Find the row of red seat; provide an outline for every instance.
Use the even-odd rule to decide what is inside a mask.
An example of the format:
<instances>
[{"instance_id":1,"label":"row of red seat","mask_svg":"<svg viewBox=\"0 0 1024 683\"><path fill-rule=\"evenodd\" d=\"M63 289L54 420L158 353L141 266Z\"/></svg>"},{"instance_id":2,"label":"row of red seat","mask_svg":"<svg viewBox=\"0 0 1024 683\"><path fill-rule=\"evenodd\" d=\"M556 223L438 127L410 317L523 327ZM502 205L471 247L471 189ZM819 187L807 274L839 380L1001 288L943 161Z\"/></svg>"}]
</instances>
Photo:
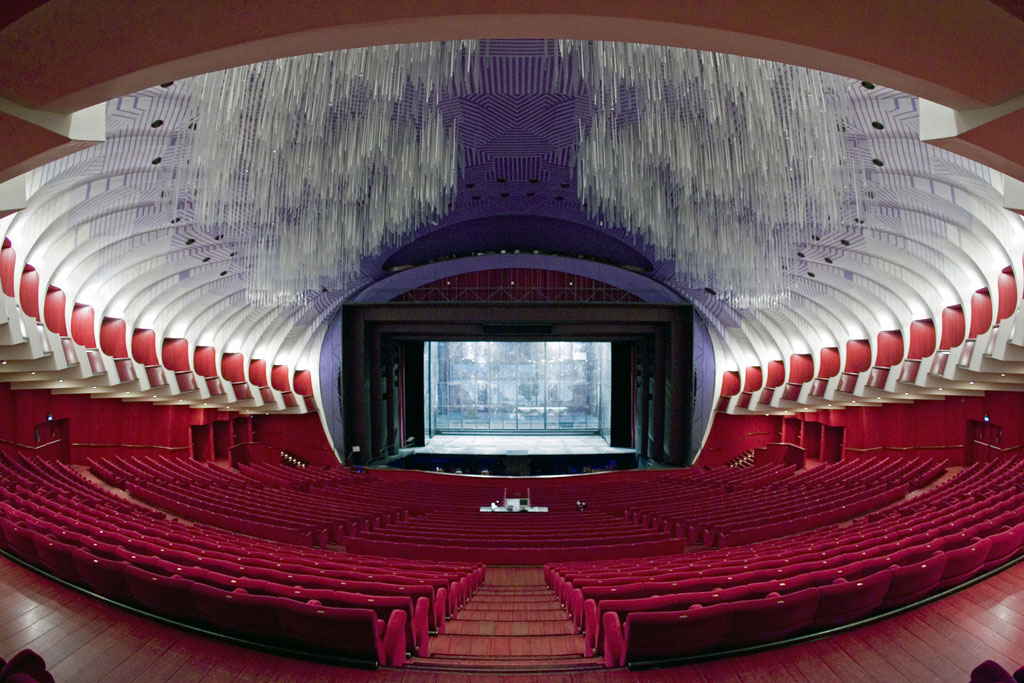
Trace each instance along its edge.
<instances>
[{"instance_id":1,"label":"row of red seat","mask_svg":"<svg viewBox=\"0 0 1024 683\"><path fill-rule=\"evenodd\" d=\"M808 630L829 628L914 602L934 592L958 586L979 573L996 568L1022 553L1024 540L1024 463L1010 461L973 466L942 486L880 512L841 526L837 525L742 548L706 551L665 558L545 566L546 577L585 634L587 653L603 652L607 666L619 666L628 661L680 657L717 648L730 648L777 640Z\"/></svg>"},{"instance_id":2,"label":"row of red seat","mask_svg":"<svg viewBox=\"0 0 1024 683\"><path fill-rule=\"evenodd\" d=\"M733 545L787 534L849 518L902 497L906 481L917 481L931 463L882 459L822 467L794 475L792 466L770 465L743 469L724 467L671 471L646 477L642 489L629 480L596 476L530 482L534 504L549 503L552 512L532 520L480 513L479 507L505 495L496 482L478 478L439 477L433 481L390 476L386 471L355 475L342 468L318 470L261 464L243 467L234 477L251 483L237 488L220 479L217 486L204 486L197 474L205 468L220 477L224 468L165 458L119 461L123 471L135 474L125 484L136 497L180 515L239 532L292 543L323 545L343 542L356 551L434 560L453 552L468 552L473 560L498 563L668 554L682 551L683 542ZM585 518L567 516L581 498L589 503ZM871 486L854 482L859 476L869 479ZM436 510L438 500L444 500L444 514ZM617 521L609 513L623 515Z\"/></svg>"},{"instance_id":3,"label":"row of red seat","mask_svg":"<svg viewBox=\"0 0 1024 683\"><path fill-rule=\"evenodd\" d=\"M407 648L424 656L428 652L428 629L443 631L446 616L453 617L483 580L483 567L457 562L413 562L288 546L237 536L217 529L171 521L92 486L69 467L15 456L0 458L0 522L5 548L69 581L85 585L113 599L139 605L158 614L276 643L287 636L291 644L325 648L336 655L399 666Z\"/></svg>"},{"instance_id":4,"label":"row of red seat","mask_svg":"<svg viewBox=\"0 0 1024 683\"><path fill-rule=\"evenodd\" d=\"M104 461L90 461L90 470L105 481L126 489L136 498L183 516L239 532L283 542L324 547L329 543L339 543L339 537L356 529L377 526L396 520L405 513L400 509L376 502L354 501L342 496L320 497L293 489L288 480L279 485L262 482L212 464L201 464L178 458L142 457L138 458L115 458ZM282 470L295 468L277 467Z\"/></svg>"},{"instance_id":5,"label":"row of red seat","mask_svg":"<svg viewBox=\"0 0 1024 683\"><path fill-rule=\"evenodd\" d=\"M872 508L864 506L864 500L872 499L875 507L898 500L907 490L922 486L940 475L944 469L925 459L878 459L822 465L738 496L724 490L715 494L699 496L681 494L672 499L648 500L629 507L625 513L638 523L684 536L690 545L700 543L708 547L724 544L738 545L789 534L859 515ZM743 471L757 471L758 466Z\"/></svg>"}]
</instances>

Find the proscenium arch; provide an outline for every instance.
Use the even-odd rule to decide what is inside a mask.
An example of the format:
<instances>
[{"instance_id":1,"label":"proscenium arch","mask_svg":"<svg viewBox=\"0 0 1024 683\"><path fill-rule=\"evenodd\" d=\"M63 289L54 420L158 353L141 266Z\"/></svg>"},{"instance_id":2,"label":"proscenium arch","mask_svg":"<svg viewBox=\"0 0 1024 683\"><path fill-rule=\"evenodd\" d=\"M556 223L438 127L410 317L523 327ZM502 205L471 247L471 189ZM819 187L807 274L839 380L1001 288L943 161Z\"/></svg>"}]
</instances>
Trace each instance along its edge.
<instances>
[{"instance_id":1,"label":"proscenium arch","mask_svg":"<svg viewBox=\"0 0 1024 683\"><path fill-rule=\"evenodd\" d=\"M549 255L515 254L490 254L440 262L406 270L379 281L358 292L349 299L350 303L386 303L411 290L446 277L479 271L507 268L528 268L568 273L593 279L629 292L646 303L681 303L687 300L670 288L644 275L594 261ZM694 430L688 461L692 461L701 447L709 429L717 390L716 352L706 322L694 307L694 355L695 359L694 406L693 412ZM341 315L335 314L327 321L319 357L319 391L322 398L320 418L330 441L335 446L345 443L340 401L333 398L339 394L339 377L341 358ZM344 454L338 454L340 460L344 461Z\"/></svg>"}]
</instances>

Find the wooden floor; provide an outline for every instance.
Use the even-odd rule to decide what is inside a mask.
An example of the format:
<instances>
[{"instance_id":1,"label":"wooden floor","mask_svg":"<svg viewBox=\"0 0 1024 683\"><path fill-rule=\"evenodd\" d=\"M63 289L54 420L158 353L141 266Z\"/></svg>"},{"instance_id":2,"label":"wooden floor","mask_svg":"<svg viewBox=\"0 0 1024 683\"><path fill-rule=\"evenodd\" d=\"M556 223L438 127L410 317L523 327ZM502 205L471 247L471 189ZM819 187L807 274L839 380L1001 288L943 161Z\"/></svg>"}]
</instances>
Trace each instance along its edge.
<instances>
[{"instance_id":1,"label":"wooden floor","mask_svg":"<svg viewBox=\"0 0 1024 683\"><path fill-rule=\"evenodd\" d=\"M717 682L786 681L825 683L832 681L968 681L970 669L986 658L995 659L1011 670L1024 663L1024 564L944 600L896 618L830 638L749 656L660 671L638 672L619 670L568 674L472 675L473 683L505 680L584 683L614 683L629 681L713 681ZM28 646L43 655L58 683L83 683L93 681L219 681L443 681L461 678L457 674L407 670L358 671L286 659L198 637L137 617L69 590L10 561L0 557L0 656L6 658Z\"/></svg>"}]
</instances>

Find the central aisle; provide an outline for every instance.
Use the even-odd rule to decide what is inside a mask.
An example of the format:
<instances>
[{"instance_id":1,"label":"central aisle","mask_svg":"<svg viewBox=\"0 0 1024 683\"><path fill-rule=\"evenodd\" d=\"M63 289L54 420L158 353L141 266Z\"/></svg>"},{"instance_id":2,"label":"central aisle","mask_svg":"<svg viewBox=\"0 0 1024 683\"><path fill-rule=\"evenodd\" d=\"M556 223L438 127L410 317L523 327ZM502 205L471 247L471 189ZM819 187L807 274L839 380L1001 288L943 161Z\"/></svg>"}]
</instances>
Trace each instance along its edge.
<instances>
[{"instance_id":1,"label":"central aisle","mask_svg":"<svg viewBox=\"0 0 1024 683\"><path fill-rule=\"evenodd\" d=\"M430 638L430 658L412 658L406 668L436 671L485 672L512 672L553 671L571 672L601 669L600 658L584 659L584 638L576 632L574 625L554 594L544 583L542 567L488 566L484 583L455 619L447 623L445 634Z\"/></svg>"}]
</instances>

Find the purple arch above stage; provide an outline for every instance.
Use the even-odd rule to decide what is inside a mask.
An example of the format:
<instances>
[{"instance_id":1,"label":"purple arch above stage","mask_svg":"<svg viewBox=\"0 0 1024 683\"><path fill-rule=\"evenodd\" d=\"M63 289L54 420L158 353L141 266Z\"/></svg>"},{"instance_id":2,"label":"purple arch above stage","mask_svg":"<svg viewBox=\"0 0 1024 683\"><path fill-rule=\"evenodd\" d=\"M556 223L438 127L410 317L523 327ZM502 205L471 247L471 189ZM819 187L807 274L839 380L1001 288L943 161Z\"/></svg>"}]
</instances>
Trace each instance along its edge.
<instances>
[{"instance_id":1,"label":"purple arch above stage","mask_svg":"<svg viewBox=\"0 0 1024 683\"><path fill-rule=\"evenodd\" d=\"M523 254L491 254L435 263L399 272L368 286L351 297L350 303L386 303L411 290L443 278L473 272L505 268L527 268L569 273L590 278L621 289L648 303L673 303L686 301L679 293L645 275L594 261L547 255ZM685 461L691 464L698 454L713 413L715 374L715 356L711 337L705 321L697 313L694 317L693 352L694 363L693 422L690 450ZM344 424L341 409L341 392L345 391L339 380L343 348L340 309L330 323L321 348L320 359L320 378L322 419L336 448L345 443Z\"/></svg>"},{"instance_id":2,"label":"purple arch above stage","mask_svg":"<svg viewBox=\"0 0 1024 683\"><path fill-rule=\"evenodd\" d=\"M408 291L446 277L480 271L507 268L524 268L562 272L588 277L625 291L648 303L672 303L684 300L678 293L658 281L634 272L595 261L542 254L489 254L438 262L403 271L369 285L349 298L349 303L380 303L391 301Z\"/></svg>"}]
</instances>

